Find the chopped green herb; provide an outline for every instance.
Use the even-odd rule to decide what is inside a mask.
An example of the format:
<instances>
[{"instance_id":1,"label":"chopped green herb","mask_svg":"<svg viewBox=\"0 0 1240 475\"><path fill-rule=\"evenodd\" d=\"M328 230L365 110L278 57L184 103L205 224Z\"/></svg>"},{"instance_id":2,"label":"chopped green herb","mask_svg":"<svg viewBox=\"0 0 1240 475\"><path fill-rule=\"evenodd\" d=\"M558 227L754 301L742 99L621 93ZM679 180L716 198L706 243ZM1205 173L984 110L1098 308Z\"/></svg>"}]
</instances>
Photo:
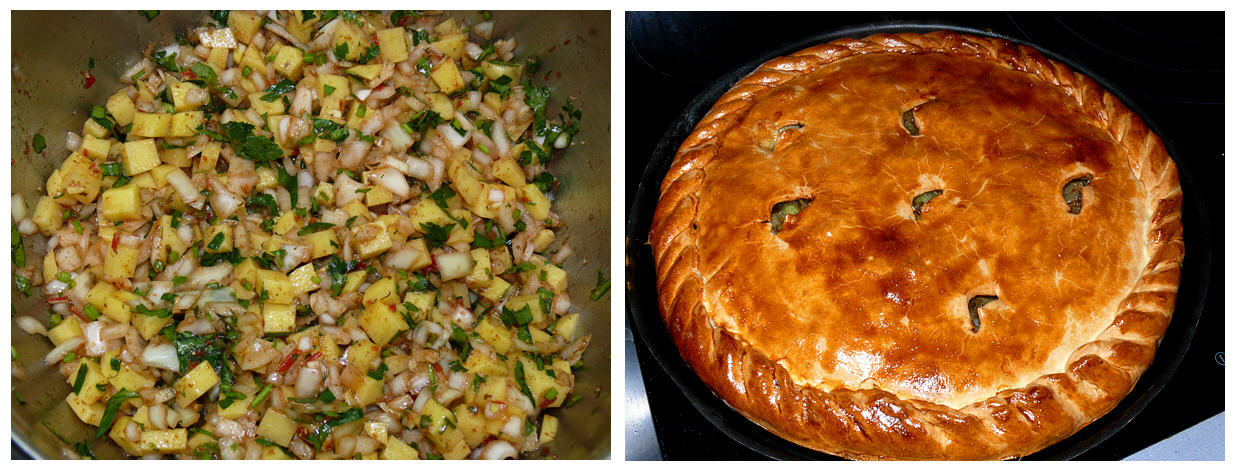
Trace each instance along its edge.
<instances>
[{"instance_id":1,"label":"chopped green herb","mask_svg":"<svg viewBox=\"0 0 1240 475\"><path fill-rule=\"evenodd\" d=\"M590 295L590 299L596 301L603 297L610 289L610 280L602 270L599 270L597 276L597 283Z\"/></svg>"},{"instance_id":2,"label":"chopped green herb","mask_svg":"<svg viewBox=\"0 0 1240 475\"><path fill-rule=\"evenodd\" d=\"M46 141L44 137L40 134L36 133L33 138L33 148L36 153L42 153L46 146Z\"/></svg>"},{"instance_id":3,"label":"chopped green herb","mask_svg":"<svg viewBox=\"0 0 1240 475\"><path fill-rule=\"evenodd\" d=\"M107 401L105 410L97 430L95 434L95 438L100 438L104 436L110 428L115 419L120 407L124 402L136 398L140 398L139 394L131 390L123 388L116 393Z\"/></svg>"}]
</instances>

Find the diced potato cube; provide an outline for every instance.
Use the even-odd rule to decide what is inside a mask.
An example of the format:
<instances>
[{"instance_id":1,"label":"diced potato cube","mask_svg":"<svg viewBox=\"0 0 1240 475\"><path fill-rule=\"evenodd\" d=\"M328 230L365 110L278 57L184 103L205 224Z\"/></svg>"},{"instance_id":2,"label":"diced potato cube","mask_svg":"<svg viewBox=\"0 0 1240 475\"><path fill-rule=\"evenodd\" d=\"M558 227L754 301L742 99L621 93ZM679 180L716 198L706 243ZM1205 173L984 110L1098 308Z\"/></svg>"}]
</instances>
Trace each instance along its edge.
<instances>
[{"instance_id":1,"label":"diced potato cube","mask_svg":"<svg viewBox=\"0 0 1240 475\"><path fill-rule=\"evenodd\" d=\"M226 52L229 49L234 48L238 45L233 34L232 28L211 28L209 29L203 29L199 31L199 39L200 43L208 47L221 50Z\"/></svg>"},{"instance_id":2,"label":"diced potato cube","mask_svg":"<svg viewBox=\"0 0 1240 475\"><path fill-rule=\"evenodd\" d=\"M400 315L392 308L396 305L382 302L367 306L360 316L360 323L373 342L380 346L384 346L398 333L408 329L408 325Z\"/></svg>"},{"instance_id":3,"label":"diced potato cube","mask_svg":"<svg viewBox=\"0 0 1240 475\"><path fill-rule=\"evenodd\" d=\"M540 301L540 296L536 294L530 294L510 298L503 306L513 312L519 312L528 305L533 319L532 325L540 327L545 326L546 316L543 312Z\"/></svg>"},{"instance_id":4,"label":"diced potato cube","mask_svg":"<svg viewBox=\"0 0 1240 475\"><path fill-rule=\"evenodd\" d=\"M379 64L366 64L354 66L348 69L345 72L356 77L363 80L363 82L368 82L375 79L379 75L383 68L383 65Z\"/></svg>"},{"instance_id":5,"label":"diced potato cube","mask_svg":"<svg viewBox=\"0 0 1240 475\"><path fill-rule=\"evenodd\" d=\"M418 451L408 445L394 435L389 435L384 449L379 458L385 460L416 460L420 458Z\"/></svg>"},{"instance_id":6,"label":"diced potato cube","mask_svg":"<svg viewBox=\"0 0 1240 475\"><path fill-rule=\"evenodd\" d=\"M194 164L188 157L186 149L182 148L174 148L160 151L160 160L164 163L151 170L152 178L158 177L156 182L157 186L161 187L167 185L166 178L173 168L189 167ZM167 167L162 169L159 167Z\"/></svg>"},{"instance_id":7,"label":"diced potato cube","mask_svg":"<svg viewBox=\"0 0 1240 475\"><path fill-rule=\"evenodd\" d=\"M424 432L441 452L446 452L455 447L462 440L462 435L456 427L454 414L436 401L432 399L425 404L419 414L429 420L429 427L423 427Z\"/></svg>"},{"instance_id":8,"label":"diced potato cube","mask_svg":"<svg viewBox=\"0 0 1240 475\"><path fill-rule=\"evenodd\" d=\"M106 408L103 403L95 401L86 401L71 392L66 397L66 402L80 420L93 426L99 426Z\"/></svg>"},{"instance_id":9,"label":"diced potato cube","mask_svg":"<svg viewBox=\"0 0 1240 475\"><path fill-rule=\"evenodd\" d=\"M535 363L522 355L520 362L523 366L525 379L528 387L540 407L558 407L562 404L570 390L571 385L562 384L557 378L564 371L558 371L559 367L556 368L557 377L548 376L544 371L538 371Z\"/></svg>"},{"instance_id":10,"label":"diced potato cube","mask_svg":"<svg viewBox=\"0 0 1240 475\"><path fill-rule=\"evenodd\" d=\"M224 48L218 47L212 49L208 55L206 63L214 67L217 71L225 69L227 65L227 59L230 53L230 48Z\"/></svg>"},{"instance_id":11,"label":"diced potato cube","mask_svg":"<svg viewBox=\"0 0 1240 475\"><path fill-rule=\"evenodd\" d=\"M424 314L431 311L434 308L436 299L436 294L428 292L406 292L404 300L405 303L411 303L420 312Z\"/></svg>"},{"instance_id":12,"label":"diced potato cube","mask_svg":"<svg viewBox=\"0 0 1240 475\"><path fill-rule=\"evenodd\" d=\"M104 275L106 279L114 281L133 277L137 263L137 259L138 253L136 248L124 245L120 245L114 250L108 245L104 258Z\"/></svg>"},{"instance_id":13,"label":"diced potato cube","mask_svg":"<svg viewBox=\"0 0 1240 475\"><path fill-rule=\"evenodd\" d=\"M274 334L282 334L290 332L295 329L295 311L293 306L289 304L264 303L262 307L264 328L264 332L269 335Z\"/></svg>"},{"instance_id":14,"label":"diced potato cube","mask_svg":"<svg viewBox=\"0 0 1240 475\"><path fill-rule=\"evenodd\" d=\"M479 334L479 337L499 353L506 353L511 346L514 333L511 329L492 323L490 319L480 319L475 327L475 331Z\"/></svg>"},{"instance_id":15,"label":"diced potato cube","mask_svg":"<svg viewBox=\"0 0 1240 475\"><path fill-rule=\"evenodd\" d=\"M83 138L80 152L86 157L95 161L101 161L106 160L111 147L112 141L108 139L103 139L95 137L87 136Z\"/></svg>"},{"instance_id":16,"label":"diced potato cube","mask_svg":"<svg viewBox=\"0 0 1240 475\"><path fill-rule=\"evenodd\" d=\"M409 56L409 49L404 27L396 27L378 31L376 34L380 49L380 55L384 62L399 63L407 60Z\"/></svg>"},{"instance_id":17,"label":"diced potato cube","mask_svg":"<svg viewBox=\"0 0 1240 475\"><path fill-rule=\"evenodd\" d=\"M48 337L54 345L59 345L65 341L75 337L84 336L78 318L65 318L61 323L48 330Z\"/></svg>"},{"instance_id":18,"label":"diced potato cube","mask_svg":"<svg viewBox=\"0 0 1240 475\"><path fill-rule=\"evenodd\" d=\"M273 233L277 235L284 235L298 225L297 216L292 210L282 213L273 226Z\"/></svg>"},{"instance_id":19,"label":"diced potato cube","mask_svg":"<svg viewBox=\"0 0 1240 475\"><path fill-rule=\"evenodd\" d=\"M445 59L433 68L430 74L431 78L443 93L447 94L451 94L464 87L464 81L454 61L447 60Z\"/></svg>"},{"instance_id":20,"label":"diced potato cube","mask_svg":"<svg viewBox=\"0 0 1240 475\"><path fill-rule=\"evenodd\" d=\"M374 379L367 375L361 379L359 386L355 388L354 395L356 399L356 404L363 407L377 402L383 395L384 381Z\"/></svg>"},{"instance_id":21,"label":"diced potato cube","mask_svg":"<svg viewBox=\"0 0 1240 475\"><path fill-rule=\"evenodd\" d=\"M169 132L172 118L172 114L162 113L155 113L135 112L133 119L133 125L129 135L135 137L154 137L156 138L167 137Z\"/></svg>"},{"instance_id":22,"label":"diced potato cube","mask_svg":"<svg viewBox=\"0 0 1240 475\"><path fill-rule=\"evenodd\" d=\"M261 76L261 71L265 71L266 67L263 55L257 47L249 46L240 51L240 59L238 59L238 53L234 50L233 57L242 68L249 67L255 72L258 72ZM251 83L248 85L252 86L252 82L246 81L241 84Z\"/></svg>"},{"instance_id":23,"label":"diced potato cube","mask_svg":"<svg viewBox=\"0 0 1240 475\"><path fill-rule=\"evenodd\" d=\"M203 111L195 110L175 113L172 117L168 134L169 137L191 137L199 134L198 129L202 126L204 117Z\"/></svg>"},{"instance_id":24,"label":"diced potato cube","mask_svg":"<svg viewBox=\"0 0 1240 475\"><path fill-rule=\"evenodd\" d=\"M325 181L318 184L313 191L313 198L321 205L326 205L334 203L334 187L328 182Z\"/></svg>"},{"instance_id":25,"label":"diced potato cube","mask_svg":"<svg viewBox=\"0 0 1240 475\"><path fill-rule=\"evenodd\" d=\"M119 298L115 295L110 295L104 299L104 305L99 308L101 314L110 318L115 321L122 323L129 322L132 318L132 314L126 304ZM132 271L126 276L132 276Z\"/></svg>"},{"instance_id":26,"label":"diced potato cube","mask_svg":"<svg viewBox=\"0 0 1240 475\"><path fill-rule=\"evenodd\" d=\"M544 194L538 189L537 185L532 183L526 185L520 189L523 202L531 214L536 220L541 221L546 219L549 213L550 203Z\"/></svg>"},{"instance_id":27,"label":"diced potato cube","mask_svg":"<svg viewBox=\"0 0 1240 475\"><path fill-rule=\"evenodd\" d=\"M364 293L362 302L364 306L368 306L380 302L392 304L398 303L398 298L396 294L394 281L389 278L383 278L370 285Z\"/></svg>"},{"instance_id":28,"label":"diced potato cube","mask_svg":"<svg viewBox=\"0 0 1240 475\"><path fill-rule=\"evenodd\" d=\"M549 443L554 440L558 431L558 419L550 414L544 414L539 436L539 444L544 445Z\"/></svg>"},{"instance_id":29,"label":"diced potato cube","mask_svg":"<svg viewBox=\"0 0 1240 475\"><path fill-rule=\"evenodd\" d=\"M546 250L554 240L555 236L555 233L549 229L542 229L535 237L533 244L535 253L540 253Z\"/></svg>"},{"instance_id":30,"label":"diced potato cube","mask_svg":"<svg viewBox=\"0 0 1240 475\"><path fill-rule=\"evenodd\" d=\"M343 44L347 45L347 52L344 58L336 58L341 60L356 61L360 57L369 42L365 35L359 27L349 22L341 21L337 26L333 33L332 40L328 49L334 53L339 45Z\"/></svg>"},{"instance_id":31,"label":"diced potato cube","mask_svg":"<svg viewBox=\"0 0 1240 475\"><path fill-rule=\"evenodd\" d=\"M233 242L232 238L233 232L232 227L227 224L227 222L222 221L208 228L203 237L207 250L211 252L217 253L230 252L233 248Z\"/></svg>"},{"instance_id":32,"label":"diced potato cube","mask_svg":"<svg viewBox=\"0 0 1240 475\"><path fill-rule=\"evenodd\" d=\"M261 421L256 432L258 436L284 447L288 446L296 432L297 428L297 423L283 413L273 408L268 408Z\"/></svg>"},{"instance_id":33,"label":"diced potato cube","mask_svg":"<svg viewBox=\"0 0 1240 475\"><path fill-rule=\"evenodd\" d=\"M353 292L358 290L365 279L367 271L363 270L356 271L346 274L346 282L342 292Z\"/></svg>"},{"instance_id":34,"label":"diced potato cube","mask_svg":"<svg viewBox=\"0 0 1240 475\"><path fill-rule=\"evenodd\" d=\"M481 293L482 297L493 303L498 303L511 287L511 284L498 276L493 276L489 284Z\"/></svg>"},{"instance_id":35,"label":"diced potato cube","mask_svg":"<svg viewBox=\"0 0 1240 475\"><path fill-rule=\"evenodd\" d=\"M55 201L50 196L40 196L35 208L34 213L31 218L41 232L46 235L51 235L59 231L63 223L63 207Z\"/></svg>"},{"instance_id":36,"label":"diced potato cube","mask_svg":"<svg viewBox=\"0 0 1240 475\"><path fill-rule=\"evenodd\" d=\"M124 221L138 218L141 214L140 210L141 202L138 188L133 182L124 186L109 189L103 193L100 199L99 209L102 216L108 222Z\"/></svg>"},{"instance_id":37,"label":"diced potato cube","mask_svg":"<svg viewBox=\"0 0 1240 475\"><path fill-rule=\"evenodd\" d=\"M429 266L432 262L432 258L427 247L424 239L419 238L407 241L405 249L412 251L414 256L407 270L412 271L416 271Z\"/></svg>"},{"instance_id":38,"label":"diced potato cube","mask_svg":"<svg viewBox=\"0 0 1240 475\"><path fill-rule=\"evenodd\" d=\"M131 323L145 339L149 341L157 333L170 323L170 319L161 318L157 316L140 314L134 315L131 314Z\"/></svg>"},{"instance_id":39,"label":"diced potato cube","mask_svg":"<svg viewBox=\"0 0 1240 475\"><path fill-rule=\"evenodd\" d=\"M491 282L493 275L491 271L491 266L488 249L476 248L469 251L474 263L474 267L470 275L466 276L465 280L467 285L472 289L476 289L488 286Z\"/></svg>"},{"instance_id":40,"label":"diced potato cube","mask_svg":"<svg viewBox=\"0 0 1240 475\"><path fill-rule=\"evenodd\" d=\"M455 222L433 200L427 199L423 199L414 206L410 211L409 218L415 228L421 229L423 223L430 223L441 226Z\"/></svg>"},{"instance_id":41,"label":"diced potato cube","mask_svg":"<svg viewBox=\"0 0 1240 475\"><path fill-rule=\"evenodd\" d=\"M430 101L431 109L443 118L449 118L453 116L455 112L455 109L452 103L452 100L442 93L435 92L427 94L427 96Z\"/></svg>"},{"instance_id":42,"label":"diced potato cube","mask_svg":"<svg viewBox=\"0 0 1240 475\"><path fill-rule=\"evenodd\" d=\"M342 114L343 102L350 94L348 79L343 76L326 74L318 75L318 91L321 107L319 117L339 121L343 119ZM331 91L330 94L326 91Z\"/></svg>"},{"instance_id":43,"label":"diced potato cube","mask_svg":"<svg viewBox=\"0 0 1240 475\"><path fill-rule=\"evenodd\" d=\"M228 17L228 25L233 31L233 36L242 43L250 43L255 35L262 26L263 18L257 14L236 10L232 10Z\"/></svg>"},{"instance_id":44,"label":"diced potato cube","mask_svg":"<svg viewBox=\"0 0 1240 475\"><path fill-rule=\"evenodd\" d=\"M195 84L188 82L176 82L169 85L171 99L177 112L182 112L192 110L201 105L194 103L189 103L186 98L192 93L204 97L206 93L203 89Z\"/></svg>"},{"instance_id":45,"label":"diced potato cube","mask_svg":"<svg viewBox=\"0 0 1240 475\"><path fill-rule=\"evenodd\" d=\"M482 411L475 406L472 411L466 404L460 404L455 407L453 411L456 418L456 425L461 432L466 443L472 446L478 446L485 440L488 435L485 429L486 419Z\"/></svg>"},{"instance_id":46,"label":"diced potato cube","mask_svg":"<svg viewBox=\"0 0 1240 475\"><path fill-rule=\"evenodd\" d=\"M484 76L491 81L497 80L501 77L507 77L511 80L509 84L519 84L523 70L523 66L519 64L500 61L491 60L482 62L481 66Z\"/></svg>"},{"instance_id":47,"label":"diced potato cube","mask_svg":"<svg viewBox=\"0 0 1240 475\"><path fill-rule=\"evenodd\" d=\"M107 383L102 373L100 364L92 359L84 358L75 370L71 372L74 378L72 382L76 382L76 376L83 366L87 369L83 377L83 383L77 396L85 403L93 403L99 400L106 393L98 387Z\"/></svg>"},{"instance_id":48,"label":"diced potato cube","mask_svg":"<svg viewBox=\"0 0 1240 475\"><path fill-rule=\"evenodd\" d=\"M393 245L391 237L386 228L381 222L374 222L361 226L355 234L353 242L357 251L362 259L369 259L389 250Z\"/></svg>"},{"instance_id":49,"label":"diced potato cube","mask_svg":"<svg viewBox=\"0 0 1240 475\"><path fill-rule=\"evenodd\" d=\"M43 277L45 282L55 280L58 275L59 271L58 265L55 259L54 253L48 253L44 255L43 264Z\"/></svg>"},{"instance_id":50,"label":"diced potato cube","mask_svg":"<svg viewBox=\"0 0 1240 475\"><path fill-rule=\"evenodd\" d=\"M319 287L319 284L315 282L317 275L312 264L308 263L293 271L289 276L292 290L295 295L303 295Z\"/></svg>"},{"instance_id":51,"label":"diced potato cube","mask_svg":"<svg viewBox=\"0 0 1240 475\"><path fill-rule=\"evenodd\" d=\"M181 407L186 407L203 394L219 383L220 380L216 372L207 361L201 362L173 384L173 388L177 391L177 405Z\"/></svg>"},{"instance_id":52,"label":"diced potato cube","mask_svg":"<svg viewBox=\"0 0 1240 475\"><path fill-rule=\"evenodd\" d=\"M338 248L338 244L336 240L336 233L332 230L325 230L312 233L304 237L311 244L312 248L311 257L315 259L333 254Z\"/></svg>"},{"instance_id":53,"label":"diced potato cube","mask_svg":"<svg viewBox=\"0 0 1240 475\"><path fill-rule=\"evenodd\" d=\"M142 389L153 387L155 381L151 378L135 372L126 365L123 365L114 376L109 379L109 383L118 390L123 389L128 389L136 392Z\"/></svg>"},{"instance_id":54,"label":"diced potato cube","mask_svg":"<svg viewBox=\"0 0 1240 475\"><path fill-rule=\"evenodd\" d=\"M467 40L467 35L458 33L456 34L445 34L438 40L430 43L430 46L441 52L446 56L456 60L460 60L464 51ZM444 61L447 63L455 63L452 61Z\"/></svg>"},{"instance_id":55,"label":"diced potato cube","mask_svg":"<svg viewBox=\"0 0 1240 475\"><path fill-rule=\"evenodd\" d=\"M493 163L492 168L493 174L499 179L510 186L520 188L526 185L525 176L524 172L514 158L506 157Z\"/></svg>"},{"instance_id":56,"label":"diced potato cube","mask_svg":"<svg viewBox=\"0 0 1240 475\"><path fill-rule=\"evenodd\" d=\"M573 313L564 316L559 319L555 325L554 329L554 333L562 337L566 340L573 340L578 323L579 317L579 313Z\"/></svg>"},{"instance_id":57,"label":"diced potato cube","mask_svg":"<svg viewBox=\"0 0 1240 475\"><path fill-rule=\"evenodd\" d=\"M371 207L389 203L394 201L394 195L387 189L378 185L371 185L369 190L365 193L365 203L367 207Z\"/></svg>"},{"instance_id":58,"label":"diced potato cube","mask_svg":"<svg viewBox=\"0 0 1240 475\"><path fill-rule=\"evenodd\" d=\"M347 355L348 365L353 366L365 372L377 363L381 353L379 346L369 341L364 340L356 342L349 347Z\"/></svg>"},{"instance_id":59,"label":"diced potato cube","mask_svg":"<svg viewBox=\"0 0 1240 475\"><path fill-rule=\"evenodd\" d=\"M275 57L273 63L275 70L292 81L298 81L302 75L303 59L304 53L298 48L287 45L279 45L274 48L275 52Z\"/></svg>"},{"instance_id":60,"label":"diced potato cube","mask_svg":"<svg viewBox=\"0 0 1240 475\"><path fill-rule=\"evenodd\" d=\"M55 174L48 179L47 186L48 195L52 197L62 204L72 204L72 200L85 204L94 201L100 190L102 173L92 160L74 151ZM65 194L57 200L57 195L61 193Z\"/></svg>"},{"instance_id":61,"label":"diced potato cube","mask_svg":"<svg viewBox=\"0 0 1240 475\"><path fill-rule=\"evenodd\" d=\"M567 284L567 277L564 270L552 264L544 264L541 269L546 273L544 281L555 293L562 293L566 290Z\"/></svg>"},{"instance_id":62,"label":"diced potato cube","mask_svg":"<svg viewBox=\"0 0 1240 475\"><path fill-rule=\"evenodd\" d=\"M450 158L447 171L452 186L460 197L468 204L472 205L479 197L483 191L483 185L477 172L467 164L472 160L469 150L460 149Z\"/></svg>"},{"instance_id":63,"label":"diced potato cube","mask_svg":"<svg viewBox=\"0 0 1240 475\"><path fill-rule=\"evenodd\" d=\"M252 110L261 116L265 114L269 117L282 114L284 110L283 102L278 99L271 101L266 101L261 98L267 93L261 92L257 92L248 95Z\"/></svg>"},{"instance_id":64,"label":"diced potato cube","mask_svg":"<svg viewBox=\"0 0 1240 475\"><path fill-rule=\"evenodd\" d=\"M108 138L111 134L111 130L103 126L92 118L88 118L84 123L82 136L91 136L101 138Z\"/></svg>"},{"instance_id":65,"label":"diced potato cube","mask_svg":"<svg viewBox=\"0 0 1240 475\"><path fill-rule=\"evenodd\" d=\"M109 98L105 107L108 113L112 115L116 120L117 124L124 126L133 122L134 116L136 109L132 100L128 95L123 92L118 92Z\"/></svg>"},{"instance_id":66,"label":"diced potato cube","mask_svg":"<svg viewBox=\"0 0 1240 475\"><path fill-rule=\"evenodd\" d=\"M187 429L183 428L178 429L158 430L147 430L142 432L140 436L139 447L148 452L161 453L173 453L185 450L187 445Z\"/></svg>"}]
</instances>

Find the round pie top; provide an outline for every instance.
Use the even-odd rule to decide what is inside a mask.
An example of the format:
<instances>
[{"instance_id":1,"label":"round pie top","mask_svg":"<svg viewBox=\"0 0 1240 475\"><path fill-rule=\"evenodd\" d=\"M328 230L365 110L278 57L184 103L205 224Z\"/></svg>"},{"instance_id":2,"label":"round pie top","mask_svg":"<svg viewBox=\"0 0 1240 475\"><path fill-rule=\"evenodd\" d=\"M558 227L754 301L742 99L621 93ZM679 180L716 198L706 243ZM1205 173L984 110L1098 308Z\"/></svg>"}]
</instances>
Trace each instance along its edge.
<instances>
[{"instance_id":1,"label":"round pie top","mask_svg":"<svg viewBox=\"0 0 1240 475\"><path fill-rule=\"evenodd\" d=\"M724 95L681 148L667 178L652 230L664 314L684 357L729 404L780 435L812 448L859 458L1004 458L1029 453L1065 437L1115 406L1148 364L1172 310L1181 256L1178 179L1161 143L1135 116L1093 83L1029 49L994 39L937 33L843 40L768 62ZM1018 393L1034 399L1020 422L999 414L995 400ZM1162 293L1158 304L1140 307L1141 325L1121 318L1145 290ZM797 399L795 412L785 407L787 398ZM927 419L929 410L952 421ZM900 437L883 443L883 430Z\"/></svg>"}]
</instances>

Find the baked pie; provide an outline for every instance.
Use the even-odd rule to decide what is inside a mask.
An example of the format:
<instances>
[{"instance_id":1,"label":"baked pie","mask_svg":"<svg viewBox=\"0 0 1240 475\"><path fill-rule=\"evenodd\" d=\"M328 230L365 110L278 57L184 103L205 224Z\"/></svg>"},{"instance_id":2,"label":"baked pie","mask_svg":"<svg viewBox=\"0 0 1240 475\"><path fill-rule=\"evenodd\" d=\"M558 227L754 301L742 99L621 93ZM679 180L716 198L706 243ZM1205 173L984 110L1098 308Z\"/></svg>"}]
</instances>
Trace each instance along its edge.
<instances>
[{"instance_id":1,"label":"baked pie","mask_svg":"<svg viewBox=\"0 0 1240 475\"><path fill-rule=\"evenodd\" d=\"M1028 455L1069 436L1116 406L1151 362L1174 307L1184 249L1180 213L1182 196L1176 167L1159 139L1135 114L1090 79L1028 47L995 38L936 32L889 34L835 41L766 62L724 94L683 142L664 181L651 232L662 315L684 359L721 398L745 416L783 438L818 451L855 459L1005 459Z\"/></svg>"}]
</instances>

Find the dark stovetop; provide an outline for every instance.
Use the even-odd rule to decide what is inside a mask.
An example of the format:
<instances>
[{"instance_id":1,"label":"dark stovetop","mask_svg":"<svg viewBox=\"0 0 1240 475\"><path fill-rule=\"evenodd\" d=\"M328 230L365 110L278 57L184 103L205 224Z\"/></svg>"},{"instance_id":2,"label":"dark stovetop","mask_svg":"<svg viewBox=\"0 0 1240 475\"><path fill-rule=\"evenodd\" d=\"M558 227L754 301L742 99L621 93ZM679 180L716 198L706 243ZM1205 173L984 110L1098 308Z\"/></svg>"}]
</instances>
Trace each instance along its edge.
<instances>
[{"instance_id":1,"label":"dark stovetop","mask_svg":"<svg viewBox=\"0 0 1240 475\"><path fill-rule=\"evenodd\" d=\"M1089 460L1119 460L1223 411L1224 401L1222 266L1224 94L1223 13L1011 13L658 13L630 12L626 14L626 208L630 208L647 163L669 125L694 98L716 79L785 45L843 28L890 22L937 23L986 30L1035 45L1081 66L1125 95L1176 153L1181 175L1195 183L1208 223L1212 223L1210 279L1197 331L1176 373L1146 408L1122 430L1077 458ZM640 336L635 342L660 448L665 459L763 459L762 455L732 440L699 413L656 361Z\"/></svg>"}]
</instances>

